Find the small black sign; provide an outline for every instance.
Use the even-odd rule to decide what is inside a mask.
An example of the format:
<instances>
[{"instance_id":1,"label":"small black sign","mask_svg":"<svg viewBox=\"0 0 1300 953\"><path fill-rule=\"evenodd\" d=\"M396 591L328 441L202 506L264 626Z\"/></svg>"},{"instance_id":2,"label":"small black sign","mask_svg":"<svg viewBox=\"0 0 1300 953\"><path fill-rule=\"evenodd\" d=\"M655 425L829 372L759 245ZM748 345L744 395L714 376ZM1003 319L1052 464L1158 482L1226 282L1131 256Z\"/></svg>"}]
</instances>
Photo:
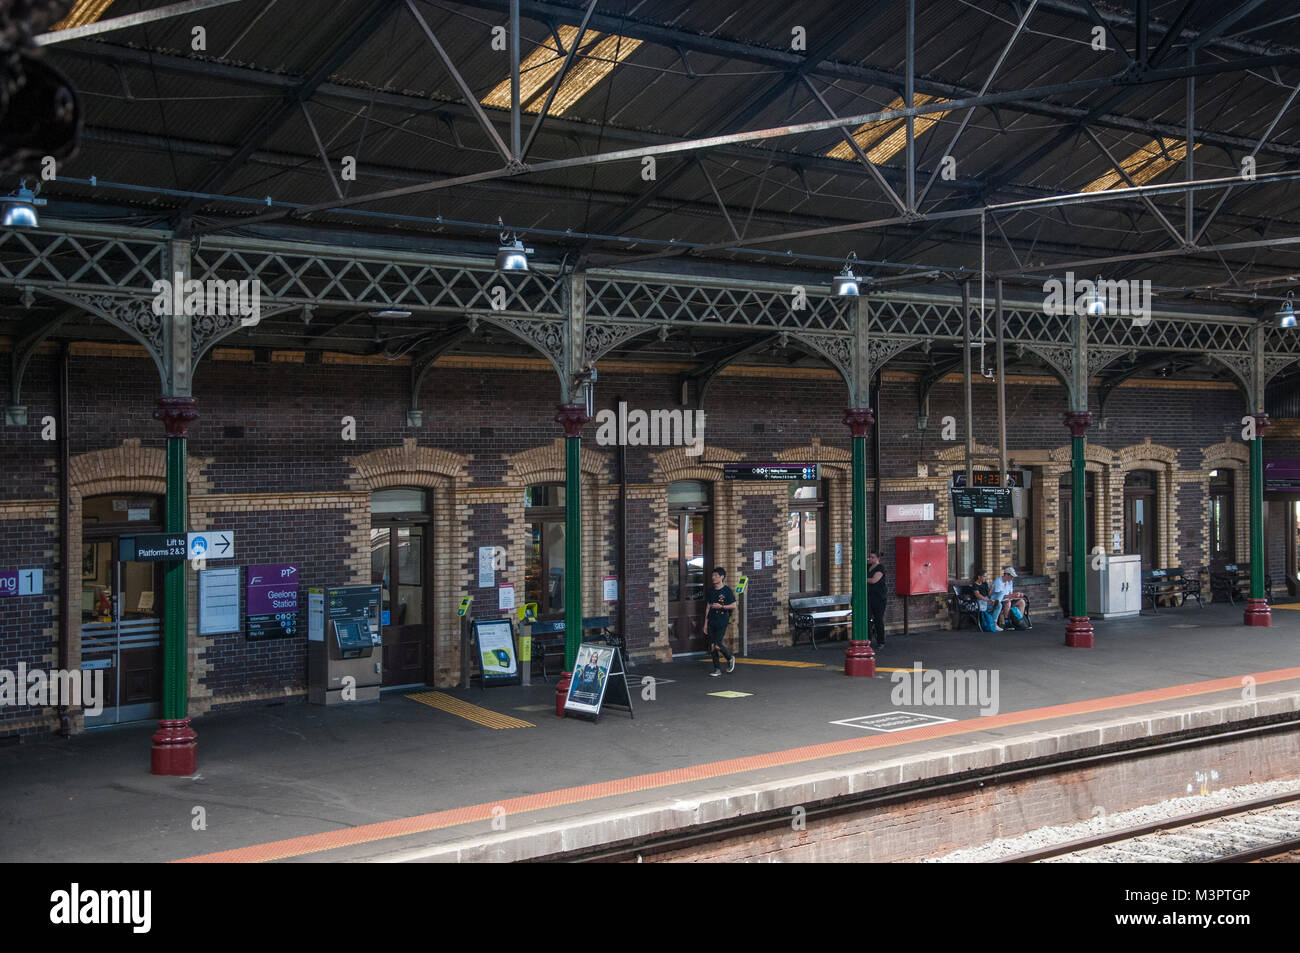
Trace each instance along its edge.
<instances>
[{"instance_id":1,"label":"small black sign","mask_svg":"<svg viewBox=\"0 0 1300 953\"><path fill-rule=\"evenodd\" d=\"M724 480L763 481L810 481L819 479L819 464L800 463L802 464L724 464Z\"/></svg>"},{"instance_id":2,"label":"small black sign","mask_svg":"<svg viewBox=\"0 0 1300 953\"><path fill-rule=\"evenodd\" d=\"M178 534L149 534L120 537L119 548L119 561L157 561L186 560L188 550L186 533Z\"/></svg>"},{"instance_id":3,"label":"small black sign","mask_svg":"<svg viewBox=\"0 0 1300 953\"><path fill-rule=\"evenodd\" d=\"M995 471L971 471L971 485L976 488L987 487L998 487L1002 486L1001 474ZM1008 478L1007 487L1028 487L1030 476L1028 471L1021 469L1008 471ZM957 470L952 473L951 487L958 489L966 488L966 474L964 470Z\"/></svg>"},{"instance_id":4,"label":"small black sign","mask_svg":"<svg viewBox=\"0 0 1300 953\"><path fill-rule=\"evenodd\" d=\"M1010 488L990 487L974 487L966 489L952 489L952 501L954 513L957 517L992 516L997 517L1013 517L1012 491Z\"/></svg>"}]
</instances>

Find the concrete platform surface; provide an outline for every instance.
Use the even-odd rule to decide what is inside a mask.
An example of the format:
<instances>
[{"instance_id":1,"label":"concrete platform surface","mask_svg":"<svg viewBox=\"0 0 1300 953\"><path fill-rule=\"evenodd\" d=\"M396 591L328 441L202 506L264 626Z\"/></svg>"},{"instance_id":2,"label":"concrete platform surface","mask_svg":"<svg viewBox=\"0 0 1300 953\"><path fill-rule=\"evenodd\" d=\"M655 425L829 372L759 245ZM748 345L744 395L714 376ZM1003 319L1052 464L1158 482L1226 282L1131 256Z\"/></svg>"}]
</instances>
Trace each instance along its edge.
<instances>
[{"instance_id":1,"label":"concrete platform surface","mask_svg":"<svg viewBox=\"0 0 1300 953\"><path fill-rule=\"evenodd\" d=\"M926 684L926 673L881 671L874 680L842 675L842 642L814 651L805 646L740 661L734 673L711 679L707 659L638 666L630 672L637 717L610 709L597 722L553 716L554 683L442 693L533 725L497 730L391 692L378 703L326 709L295 701L198 719L199 771L194 778L160 778L149 775L150 723L0 749L0 861L93 861L410 859L444 849L467 860L466 844L509 841L525 827L554 831L591 818L664 817L669 808L690 824L712 809L706 803L746 788L755 792L748 804L777 804L800 784L838 785L854 791L908 775L923 777L1039 754L1089 739L1140 737L1153 725L1249 717L1250 710L1295 710L1300 698L1300 611L1276 610L1272 628L1243 627L1240 608L1214 605L1095 624L1098 645L1090 651L1063 647L1063 622L1048 619L1022 633L933 632L892 637L877 661L882 668L970 673L968 684L985 686L983 699L903 695ZM899 710L941 720L888 734L843 721ZM646 677L654 679L654 700L642 699Z\"/></svg>"}]
</instances>

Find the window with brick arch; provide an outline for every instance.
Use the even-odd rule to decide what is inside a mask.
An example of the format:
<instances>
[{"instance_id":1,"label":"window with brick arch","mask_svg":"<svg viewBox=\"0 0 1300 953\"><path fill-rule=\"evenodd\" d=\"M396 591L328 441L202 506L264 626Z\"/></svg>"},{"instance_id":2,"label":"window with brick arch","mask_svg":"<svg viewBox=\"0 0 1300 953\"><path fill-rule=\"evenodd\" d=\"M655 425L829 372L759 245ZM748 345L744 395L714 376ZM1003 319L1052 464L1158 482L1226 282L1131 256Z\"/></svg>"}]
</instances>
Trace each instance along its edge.
<instances>
[{"instance_id":1,"label":"window with brick arch","mask_svg":"<svg viewBox=\"0 0 1300 953\"><path fill-rule=\"evenodd\" d=\"M1236 563L1235 485L1235 470L1227 468L1210 471L1210 526L1209 547L1211 562Z\"/></svg>"},{"instance_id":2,"label":"window with brick arch","mask_svg":"<svg viewBox=\"0 0 1300 953\"><path fill-rule=\"evenodd\" d=\"M1142 568L1146 570L1160 568L1158 564L1157 480L1155 472L1150 470L1134 470L1126 473L1124 487L1125 537L1125 554L1139 554L1142 558Z\"/></svg>"},{"instance_id":3,"label":"window with brick arch","mask_svg":"<svg viewBox=\"0 0 1300 953\"><path fill-rule=\"evenodd\" d=\"M565 581L565 486L561 483L545 483L528 486L525 491L525 516L527 531L525 554L525 603L536 603L538 619L551 620L562 618L564 613Z\"/></svg>"},{"instance_id":4,"label":"window with brick arch","mask_svg":"<svg viewBox=\"0 0 1300 953\"><path fill-rule=\"evenodd\" d=\"M789 505L787 521L787 551L790 569L789 589L791 598L827 594L826 588L829 542L827 511L828 492L824 481L791 482L789 489Z\"/></svg>"}]
</instances>

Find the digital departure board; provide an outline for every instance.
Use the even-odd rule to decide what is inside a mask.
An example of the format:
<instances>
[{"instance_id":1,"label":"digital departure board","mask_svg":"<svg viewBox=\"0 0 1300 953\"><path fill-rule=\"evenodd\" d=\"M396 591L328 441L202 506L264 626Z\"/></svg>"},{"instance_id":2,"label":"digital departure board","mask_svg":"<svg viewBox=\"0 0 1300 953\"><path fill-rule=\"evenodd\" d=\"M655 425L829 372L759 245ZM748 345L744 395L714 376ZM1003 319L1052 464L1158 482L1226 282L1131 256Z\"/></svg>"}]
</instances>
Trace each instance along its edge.
<instances>
[{"instance_id":1,"label":"digital departure board","mask_svg":"<svg viewBox=\"0 0 1300 953\"><path fill-rule=\"evenodd\" d=\"M810 481L820 479L819 464L799 463L801 464L724 464L724 480L763 481Z\"/></svg>"},{"instance_id":2,"label":"digital departure board","mask_svg":"<svg viewBox=\"0 0 1300 953\"><path fill-rule=\"evenodd\" d=\"M994 487L973 487L966 489L955 489L951 491L954 514L959 517L989 516L998 517L1013 517L1012 489L1008 488Z\"/></svg>"}]
</instances>

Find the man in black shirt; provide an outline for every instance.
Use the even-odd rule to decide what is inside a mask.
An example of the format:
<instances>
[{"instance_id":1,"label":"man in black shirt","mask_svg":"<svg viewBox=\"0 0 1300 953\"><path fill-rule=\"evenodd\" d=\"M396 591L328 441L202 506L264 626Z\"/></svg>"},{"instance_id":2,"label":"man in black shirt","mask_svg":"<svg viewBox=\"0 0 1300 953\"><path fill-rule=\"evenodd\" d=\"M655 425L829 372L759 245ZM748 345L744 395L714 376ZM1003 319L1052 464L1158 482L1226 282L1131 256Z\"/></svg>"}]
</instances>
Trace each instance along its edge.
<instances>
[{"instance_id":1,"label":"man in black shirt","mask_svg":"<svg viewBox=\"0 0 1300 953\"><path fill-rule=\"evenodd\" d=\"M884 618L888 597L885 579L885 570L879 559L879 554L873 551L869 553L867 558L868 606L869 617L868 634L869 639L874 639L877 646L883 646L886 640L884 626Z\"/></svg>"},{"instance_id":2,"label":"man in black shirt","mask_svg":"<svg viewBox=\"0 0 1300 953\"><path fill-rule=\"evenodd\" d=\"M720 566L714 568L711 575L712 587L708 595L706 630L714 667L711 676L716 677L721 675L719 659L719 652L728 660L728 672L734 671L735 656L722 645L732 612L737 606L737 600L733 591L724 584L726 570Z\"/></svg>"}]
</instances>

